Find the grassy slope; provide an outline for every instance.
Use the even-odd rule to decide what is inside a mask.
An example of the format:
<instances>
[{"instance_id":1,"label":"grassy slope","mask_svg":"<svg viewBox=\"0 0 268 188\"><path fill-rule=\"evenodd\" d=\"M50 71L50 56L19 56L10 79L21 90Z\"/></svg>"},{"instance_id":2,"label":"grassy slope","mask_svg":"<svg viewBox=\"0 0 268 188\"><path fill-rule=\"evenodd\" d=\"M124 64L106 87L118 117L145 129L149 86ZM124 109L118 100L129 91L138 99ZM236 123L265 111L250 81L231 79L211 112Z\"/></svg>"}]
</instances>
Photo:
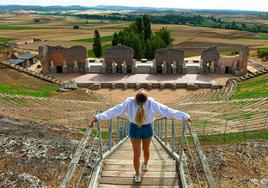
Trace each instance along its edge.
<instances>
[{"instance_id":1,"label":"grassy slope","mask_svg":"<svg viewBox=\"0 0 268 188\"><path fill-rule=\"evenodd\" d=\"M13 40L15 39L10 38L6 38L0 37L0 43L5 43Z\"/></svg>"},{"instance_id":2,"label":"grassy slope","mask_svg":"<svg viewBox=\"0 0 268 188\"><path fill-rule=\"evenodd\" d=\"M201 143L202 144L229 144L236 143L244 141L254 140L259 139L263 139L268 140L268 130L261 130L259 131L252 131L236 133L232 133L226 134L226 138L224 140L224 134L212 135L200 135L198 136ZM192 141L190 140L189 140L190 142Z\"/></svg>"},{"instance_id":3,"label":"grassy slope","mask_svg":"<svg viewBox=\"0 0 268 188\"><path fill-rule=\"evenodd\" d=\"M237 90L233 96L232 95L231 99L237 99L250 98L263 97L267 97L268 95L268 74L260 76L250 79L239 83L238 86Z\"/></svg>"},{"instance_id":4,"label":"grassy slope","mask_svg":"<svg viewBox=\"0 0 268 188\"><path fill-rule=\"evenodd\" d=\"M49 97L55 94L58 88L58 86L54 84L35 78L23 73L21 73L15 70L3 68L1 69L0 70L0 93L11 94L35 96L45 97Z\"/></svg>"}]
</instances>

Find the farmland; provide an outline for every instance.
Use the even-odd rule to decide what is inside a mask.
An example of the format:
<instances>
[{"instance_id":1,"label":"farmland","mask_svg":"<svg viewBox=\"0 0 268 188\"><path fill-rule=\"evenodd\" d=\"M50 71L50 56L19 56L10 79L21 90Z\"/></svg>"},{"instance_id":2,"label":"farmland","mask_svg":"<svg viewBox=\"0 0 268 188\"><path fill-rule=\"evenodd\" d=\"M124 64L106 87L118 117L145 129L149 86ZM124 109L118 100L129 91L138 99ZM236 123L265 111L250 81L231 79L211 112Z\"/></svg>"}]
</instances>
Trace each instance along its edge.
<instances>
[{"instance_id":1,"label":"farmland","mask_svg":"<svg viewBox=\"0 0 268 188\"><path fill-rule=\"evenodd\" d=\"M17 47L28 50L37 50L38 46L42 44L57 45L61 45L66 47L70 47L74 45L80 45L85 46L88 50L92 49L92 45L94 34L94 30L99 30L102 40L103 46L111 46L112 35L114 32L126 27L131 23L129 22L119 21L87 20L69 16L61 16L39 15L34 14L17 16L16 14L6 13L8 14L2 14L0 18L0 37L10 39L30 38L39 39L31 44L22 44ZM152 30L155 31L166 25L171 31L174 39L173 46L184 50L187 56L198 55L204 49L212 45L217 45L220 51L234 51L240 49L243 45L247 45L253 48L268 46L267 34L261 34L257 35L253 33L242 31L219 29L205 27L201 27L171 24L167 25L159 24L152 24ZM78 25L81 29L73 29L73 25ZM88 54L92 54L90 50Z\"/></svg>"}]
</instances>

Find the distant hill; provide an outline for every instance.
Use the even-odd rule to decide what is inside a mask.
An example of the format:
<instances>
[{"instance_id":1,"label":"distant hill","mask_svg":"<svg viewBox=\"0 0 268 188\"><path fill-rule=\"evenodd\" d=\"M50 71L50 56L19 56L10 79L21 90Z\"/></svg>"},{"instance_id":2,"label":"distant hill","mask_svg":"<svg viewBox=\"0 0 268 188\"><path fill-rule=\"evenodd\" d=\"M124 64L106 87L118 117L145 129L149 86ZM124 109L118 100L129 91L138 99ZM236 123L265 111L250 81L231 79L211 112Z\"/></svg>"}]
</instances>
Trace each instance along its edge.
<instances>
[{"instance_id":1,"label":"distant hill","mask_svg":"<svg viewBox=\"0 0 268 188\"><path fill-rule=\"evenodd\" d=\"M117 11L125 10L134 11L155 12L175 12L179 11L196 12L219 13L238 14L242 14L240 13L247 14L251 14L268 13L268 12L253 11L235 10L225 10L195 9L189 9L169 8L162 8L146 7L140 6L142 7L121 6L97 5L99 6L89 7L87 7L78 5L66 6L44 6L24 5L0 5L0 12L11 11L21 10L44 11L54 11L75 10L112 10Z\"/></svg>"}]
</instances>

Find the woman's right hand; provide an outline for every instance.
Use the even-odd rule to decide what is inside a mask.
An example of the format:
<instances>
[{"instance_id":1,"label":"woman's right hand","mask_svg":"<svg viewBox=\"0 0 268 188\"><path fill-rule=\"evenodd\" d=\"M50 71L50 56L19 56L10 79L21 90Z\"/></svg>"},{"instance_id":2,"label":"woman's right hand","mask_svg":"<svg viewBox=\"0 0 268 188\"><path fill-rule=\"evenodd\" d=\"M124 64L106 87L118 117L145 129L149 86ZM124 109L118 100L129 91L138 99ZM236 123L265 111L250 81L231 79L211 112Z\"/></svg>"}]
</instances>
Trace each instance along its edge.
<instances>
[{"instance_id":1,"label":"woman's right hand","mask_svg":"<svg viewBox=\"0 0 268 188\"><path fill-rule=\"evenodd\" d=\"M188 117L187 122L192 123L192 121L190 117L189 119Z\"/></svg>"},{"instance_id":2,"label":"woman's right hand","mask_svg":"<svg viewBox=\"0 0 268 188\"><path fill-rule=\"evenodd\" d=\"M98 121L96 117L97 116L93 116L91 119L91 125L94 125L92 124Z\"/></svg>"}]
</instances>

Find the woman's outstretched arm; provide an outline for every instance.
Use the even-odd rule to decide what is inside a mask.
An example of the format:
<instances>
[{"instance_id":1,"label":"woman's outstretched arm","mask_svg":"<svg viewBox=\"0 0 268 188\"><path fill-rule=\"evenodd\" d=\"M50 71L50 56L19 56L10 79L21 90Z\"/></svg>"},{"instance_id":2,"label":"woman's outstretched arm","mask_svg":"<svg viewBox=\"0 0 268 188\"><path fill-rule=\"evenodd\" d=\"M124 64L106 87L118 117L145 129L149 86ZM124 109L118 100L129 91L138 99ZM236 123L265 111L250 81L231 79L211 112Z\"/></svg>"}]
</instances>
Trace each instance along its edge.
<instances>
[{"instance_id":1,"label":"woman's outstretched arm","mask_svg":"<svg viewBox=\"0 0 268 188\"><path fill-rule=\"evenodd\" d=\"M168 117L180 120L187 120L191 122L190 115L184 112L170 108L167 106L156 101L152 100L152 105L155 111L157 112L161 115L165 117Z\"/></svg>"},{"instance_id":2,"label":"woman's outstretched arm","mask_svg":"<svg viewBox=\"0 0 268 188\"><path fill-rule=\"evenodd\" d=\"M91 123L93 123L97 121L106 120L113 119L111 118L117 117L125 113L130 99L125 100L123 103L122 103L115 106L111 108L106 111L105 111L94 116L93 117L91 121Z\"/></svg>"}]
</instances>

